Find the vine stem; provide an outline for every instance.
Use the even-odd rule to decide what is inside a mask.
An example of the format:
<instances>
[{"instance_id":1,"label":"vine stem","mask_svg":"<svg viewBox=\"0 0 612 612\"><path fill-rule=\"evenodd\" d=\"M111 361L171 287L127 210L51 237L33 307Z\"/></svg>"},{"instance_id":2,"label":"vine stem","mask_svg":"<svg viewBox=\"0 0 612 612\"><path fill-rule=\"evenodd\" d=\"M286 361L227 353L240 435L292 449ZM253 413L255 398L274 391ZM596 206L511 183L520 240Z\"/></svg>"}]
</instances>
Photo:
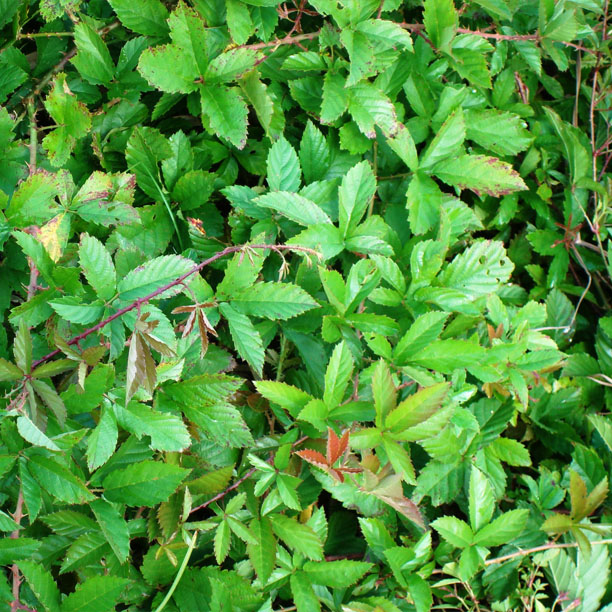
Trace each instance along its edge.
<instances>
[{"instance_id":1,"label":"vine stem","mask_svg":"<svg viewBox=\"0 0 612 612\"><path fill-rule=\"evenodd\" d=\"M193 534L193 536L189 544L188 549L184 558L171 586L163 599L155 610L154 612L160 612L164 609L177 587L183 575L195 546L199 532L197 529Z\"/></svg>"},{"instance_id":2,"label":"vine stem","mask_svg":"<svg viewBox=\"0 0 612 612\"><path fill-rule=\"evenodd\" d=\"M502 563L517 558L529 555L535 553L553 549L561 549L574 548L578 547L578 544L574 542L570 543L561 543L549 542L549 543L529 549L522 550L499 557L491 559L485 561L485 566ZM607 545L612 544L612 539L603 539L605 540L591 541L591 545Z\"/></svg>"},{"instance_id":3,"label":"vine stem","mask_svg":"<svg viewBox=\"0 0 612 612\"><path fill-rule=\"evenodd\" d=\"M142 306L171 288L183 283L184 280L196 273L201 271L205 267L227 255L241 251L247 248L252 249L270 250L274 251L289 250L304 252L314 255L319 256L318 252L310 248L288 245L260 244L252 244L250 245L241 245L228 247L205 260L174 280L168 283L145 296L136 300L130 304L122 308L97 324L87 329L80 334L70 339L67 343L69 346L74 345L90 335L100 330L116 319L135 309L140 309ZM54 357L62 352L60 349L55 349L39 359L32 364L32 369Z\"/></svg>"}]
</instances>

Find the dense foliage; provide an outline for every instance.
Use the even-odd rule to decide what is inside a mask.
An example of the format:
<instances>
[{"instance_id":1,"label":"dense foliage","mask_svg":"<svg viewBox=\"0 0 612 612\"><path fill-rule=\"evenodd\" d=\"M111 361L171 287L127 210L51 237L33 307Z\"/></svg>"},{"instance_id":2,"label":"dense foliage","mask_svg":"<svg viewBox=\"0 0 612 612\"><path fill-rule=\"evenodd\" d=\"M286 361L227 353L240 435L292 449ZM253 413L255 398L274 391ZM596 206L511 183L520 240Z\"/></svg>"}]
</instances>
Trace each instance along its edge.
<instances>
[{"instance_id":1,"label":"dense foliage","mask_svg":"<svg viewBox=\"0 0 612 612\"><path fill-rule=\"evenodd\" d=\"M101 612L112 610L184 612L277 611L394 612L416 610L611 610L608 476L612 467L612 342L610 237L612 80L608 0L292 0L0 0L0 310L0 385L3 395L0 416L0 605L4 611Z\"/></svg>"}]
</instances>

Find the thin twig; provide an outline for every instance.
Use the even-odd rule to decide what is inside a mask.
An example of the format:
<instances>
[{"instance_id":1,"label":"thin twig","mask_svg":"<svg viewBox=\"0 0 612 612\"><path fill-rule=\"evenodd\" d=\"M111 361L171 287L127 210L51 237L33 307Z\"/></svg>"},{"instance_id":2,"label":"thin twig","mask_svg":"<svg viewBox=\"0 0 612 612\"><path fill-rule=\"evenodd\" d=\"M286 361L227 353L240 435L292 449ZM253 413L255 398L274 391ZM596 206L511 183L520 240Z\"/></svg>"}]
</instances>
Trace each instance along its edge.
<instances>
[{"instance_id":1,"label":"thin twig","mask_svg":"<svg viewBox=\"0 0 612 612\"><path fill-rule=\"evenodd\" d=\"M499 557L491 559L485 561L485 566L502 563L507 561L526 556L535 553L553 549L559 549L574 548L578 547L578 543L574 542L570 543L561 543L549 542L549 543L532 548L522 550ZM591 545L607 545L612 544L612 539L603 539L605 540L591 541Z\"/></svg>"},{"instance_id":2,"label":"thin twig","mask_svg":"<svg viewBox=\"0 0 612 612\"><path fill-rule=\"evenodd\" d=\"M233 490L237 488L245 481L256 472L256 468L252 468L233 484L222 491L209 500L198 506L192 509L190 513L194 513L194 512L205 508L224 497Z\"/></svg>"},{"instance_id":3,"label":"thin twig","mask_svg":"<svg viewBox=\"0 0 612 612\"><path fill-rule=\"evenodd\" d=\"M226 248L205 260L188 271L173 281L163 286L143 297L136 300L95 325L87 329L80 334L67 341L68 346L74 345L90 335L100 330L116 319L133 310L138 309L151 300L162 294L169 289L181 284L186 279L224 256L241 251L247 248L243 245L239 245ZM310 248L287 245L260 244L247 245L249 249L257 249L277 251L282 250L290 250L304 252L318 256L317 252ZM32 369L54 357L62 352L60 349L55 349L39 359L32 364Z\"/></svg>"}]
</instances>

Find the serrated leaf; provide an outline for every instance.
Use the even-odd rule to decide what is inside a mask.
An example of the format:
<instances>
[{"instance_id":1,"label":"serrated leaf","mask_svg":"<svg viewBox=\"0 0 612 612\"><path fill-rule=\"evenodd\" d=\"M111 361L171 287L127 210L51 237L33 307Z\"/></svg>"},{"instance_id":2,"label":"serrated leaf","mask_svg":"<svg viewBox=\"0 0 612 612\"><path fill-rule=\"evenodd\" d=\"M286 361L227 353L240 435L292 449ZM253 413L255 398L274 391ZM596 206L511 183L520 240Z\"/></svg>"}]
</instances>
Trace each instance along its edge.
<instances>
[{"instance_id":1,"label":"serrated leaf","mask_svg":"<svg viewBox=\"0 0 612 612\"><path fill-rule=\"evenodd\" d=\"M301 182L301 170L297 154L292 146L282 135L272 146L268 152L267 165L267 181L270 189L276 191L285 191L290 192L298 190Z\"/></svg>"},{"instance_id":2,"label":"serrated leaf","mask_svg":"<svg viewBox=\"0 0 612 612\"><path fill-rule=\"evenodd\" d=\"M269 282L265 283L258 283L233 295L231 299L231 306L245 315L268 318L274 320L285 320L291 318L318 306L316 302L302 289L298 286L290 283L282 283Z\"/></svg>"},{"instance_id":3,"label":"serrated leaf","mask_svg":"<svg viewBox=\"0 0 612 612\"><path fill-rule=\"evenodd\" d=\"M205 79L206 83L215 84L219 84L230 83L239 79L252 69L256 64L260 57L260 53L252 49L241 48L230 50L215 57L209 64Z\"/></svg>"},{"instance_id":4,"label":"serrated leaf","mask_svg":"<svg viewBox=\"0 0 612 612\"><path fill-rule=\"evenodd\" d=\"M17 418L17 429L24 440L31 443L32 445L42 447L54 451L59 451L60 449L55 442L47 436L25 415L22 415Z\"/></svg>"},{"instance_id":5,"label":"serrated leaf","mask_svg":"<svg viewBox=\"0 0 612 612\"><path fill-rule=\"evenodd\" d=\"M489 522L492 518L495 507L495 500L493 490L489 481L483 472L474 466L472 466L471 470L468 500L469 498L469 511L470 523L473 531L476 532Z\"/></svg>"},{"instance_id":6,"label":"serrated leaf","mask_svg":"<svg viewBox=\"0 0 612 612\"><path fill-rule=\"evenodd\" d=\"M275 566L276 558L276 543L269 518L264 516L259 519L253 519L249 525L251 531L258 544L247 543L247 550L249 557L257 575L262 584L266 584Z\"/></svg>"},{"instance_id":7,"label":"serrated leaf","mask_svg":"<svg viewBox=\"0 0 612 612\"><path fill-rule=\"evenodd\" d=\"M292 416L296 417L309 401L313 400L312 396L304 391L286 383L271 381L255 381L255 385L259 393L268 400L277 404L289 411Z\"/></svg>"},{"instance_id":8,"label":"serrated leaf","mask_svg":"<svg viewBox=\"0 0 612 612\"><path fill-rule=\"evenodd\" d=\"M523 119L517 115L491 109L486 110L469 110L465 112L466 137L498 155L505 155L514 156L528 148L532 140Z\"/></svg>"},{"instance_id":9,"label":"serrated leaf","mask_svg":"<svg viewBox=\"0 0 612 612\"><path fill-rule=\"evenodd\" d=\"M270 518L274 532L287 546L312 560L319 560L323 558L323 547L321 542L312 529L306 525L299 522L284 515L278 514L272 514Z\"/></svg>"},{"instance_id":10,"label":"serrated leaf","mask_svg":"<svg viewBox=\"0 0 612 612\"><path fill-rule=\"evenodd\" d=\"M336 561L325 561L317 562L309 561L304 564L303 568L312 583L319 584L334 588L347 588L353 585L361 579L368 571L374 567L372 563L360 561L342 560Z\"/></svg>"},{"instance_id":11,"label":"serrated leaf","mask_svg":"<svg viewBox=\"0 0 612 612\"><path fill-rule=\"evenodd\" d=\"M247 132L247 118L248 112L247 107L237 88L218 85L200 86L202 112L209 120L212 128L219 137L228 141L240 150L246 146Z\"/></svg>"},{"instance_id":12,"label":"serrated leaf","mask_svg":"<svg viewBox=\"0 0 612 612\"><path fill-rule=\"evenodd\" d=\"M29 466L34 476L41 486L53 496L59 500L70 503L80 504L93 500L94 497L82 481L66 468L51 458L41 455L32 455L29 460Z\"/></svg>"},{"instance_id":13,"label":"serrated leaf","mask_svg":"<svg viewBox=\"0 0 612 612\"><path fill-rule=\"evenodd\" d=\"M103 407L98 423L90 435L87 441L87 450L86 454L88 467L92 471L104 464L112 455L115 449L118 437L118 430L113 411L107 407Z\"/></svg>"},{"instance_id":14,"label":"serrated leaf","mask_svg":"<svg viewBox=\"0 0 612 612\"><path fill-rule=\"evenodd\" d=\"M321 610L321 606L310 581L306 573L298 572L290 575L290 582L291 590L296 607L297 612L316 612Z\"/></svg>"},{"instance_id":15,"label":"serrated leaf","mask_svg":"<svg viewBox=\"0 0 612 612\"><path fill-rule=\"evenodd\" d=\"M166 299L181 292L184 288L184 284L178 284L165 290L161 291L164 286L171 283L186 274L195 267L193 261L177 255L166 255L151 260L129 272L118 284L119 299L126 301L132 301L158 291L153 299ZM188 277L184 281L187 285L192 278Z\"/></svg>"},{"instance_id":16,"label":"serrated leaf","mask_svg":"<svg viewBox=\"0 0 612 612\"><path fill-rule=\"evenodd\" d=\"M461 548L465 548L471 545L474 539L472 531L467 523L453 516L443 516L432 522L431 525L447 542L456 547Z\"/></svg>"},{"instance_id":17,"label":"serrated leaf","mask_svg":"<svg viewBox=\"0 0 612 612\"><path fill-rule=\"evenodd\" d=\"M352 356L348 347L345 342L341 342L335 347L326 370L325 379L325 389L323 399L328 409L332 409L341 403L352 374L354 365Z\"/></svg>"},{"instance_id":18,"label":"serrated leaf","mask_svg":"<svg viewBox=\"0 0 612 612\"><path fill-rule=\"evenodd\" d=\"M109 0L109 3L117 15L124 26L140 34L148 36L163 36L167 34L168 28L166 21L168 17L168 11L160 0L143 0L136 4L130 0Z\"/></svg>"},{"instance_id":19,"label":"serrated leaf","mask_svg":"<svg viewBox=\"0 0 612 612\"><path fill-rule=\"evenodd\" d=\"M114 296L116 289L116 272L109 253L104 246L98 239L87 234L82 234L79 246L79 261L85 277L96 293L103 300L108 301Z\"/></svg>"},{"instance_id":20,"label":"serrated leaf","mask_svg":"<svg viewBox=\"0 0 612 612\"><path fill-rule=\"evenodd\" d=\"M331 221L326 213L315 203L296 193L281 191L276 191L260 196L253 201L259 206L272 209L291 220L302 225L307 226L324 223L330 225Z\"/></svg>"},{"instance_id":21,"label":"serrated leaf","mask_svg":"<svg viewBox=\"0 0 612 612\"><path fill-rule=\"evenodd\" d=\"M401 434L405 430L419 424L426 420L439 410L449 390L449 383L439 383L430 387L422 388L401 402L387 417L385 423L386 428L395 433Z\"/></svg>"},{"instance_id":22,"label":"serrated leaf","mask_svg":"<svg viewBox=\"0 0 612 612\"><path fill-rule=\"evenodd\" d=\"M109 500L125 504L129 506L145 506L150 507L167 500L189 473L189 470L170 464L153 461L142 461L114 471L104 478L103 483L105 497Z\"/></svg>"},{"instance_id":23,"label":"serrated leaf","mask_svg":"<svg viewBox=\"0 0 612 612\"><path fill-rule=\"evenodd\" d=\"M455 158L466 137L466 128L464 116L460 107L446 119L429 145L425 152L421 157L419 165L420 169L430 169L438 163L444 160Z\"/></svg>"},{"instance_id":24,"label":"serrated leaf","mask_svg":"<svg viewBox=\"0 0 612 612\"><path fill-rule=\"evenodd\" d=\"M348 110L359 129L368 139L375 139L375 126L378 126L387 138L393 138L399 129L395 108L391 100L378 88L367 81L356 84L349 89Z\"/></svg>"},{"instance_id":25,"label":"serrated leaf","mask_svg":"<svg viewBox=\"0 0 612 612\"><path fill-rule=\"evenodd\" d=\"M425 0L424 4L425 8L423 20L427 34L433 45L439 50L449 52L451 43L456 34L458 23L458 15L453 0Z\"/></svg>"},{"instance_id":26,"label":"serrated leaf","mask_svg":"<svg viewBox=\"0 0 612 612\"><path fill-rule=\"evenodd\" d=\"M0 565L9 565L21 559L31 558L34 553L40 548L41 542L31 538L5 538L0 540Z\"/></svg>"},{"instance_id":27,"label":"serrated leaf","mask_svg":"<svg viewBox=\"0 0 612 612\"><path fill-rule=\"evenodd\" d=\"M229 326L231 336L238 354L250 365L257 374L261 377L263 372L264 356L264 350L262 341L260 335L249 318L238 312L227 303L221 303L219 307L220 312L227 321Z\"/></svg>"},{"instance_id":28,"label":"serrated leaf","mask_svg":"<svg viewBox=\"0 0 612 612\"><path fill-rule=\"evenodd\" d=\"M126 407L115 405L114 409L118 424L124 429L140 438L144 435L151 436L151 447L156 450L171 452L178 452L187 448L191 442L191 437L181 418L176 415L152 410L147 405L136 402L129 402Z\"/></svg>"},{"instance_id":29,"label":"serrated leaf","mask_svg":"<svg viewBox=\"0 0 612 612\"><path fill-rule=\"evenodd\" d=\"M355 228L362 218L366 211L375 193L376 187L376 181L371 167L368 162L363 161L352 168L345 176L339 189L339 219L340 229L345 237L351 230Z\"/></svg>"},{"instance_id":30,"label":"serrated leaf","mask_svg":"<svg viewBox=\"0 0 612 612\"><path fill-rule=\"evenodd\" d=\"M92 502L90 506L96 518L98 524L108 542L120 563L124 563L127 559L130 551L130 536L127 524L120 512L111 504L101 499Z\"/></svg>"},{"instance_id":31,"label":"serrated leaf","mask_svg":"<svg viewBox=\"0 0 612 612\"><path fill-rule=\"evenodd\" d=\"M521 509L519 510L512 510L503 514L481 529L474 535L474 543L480 546L497 546L509 543L521 533L525 527L529 514L529 510Z\"/></svg>"},{"instance_id":32,"label":"serrated leaf","mask_svg":"<svg viewBox=\"0 0 612 612\"><path fill-rule=\"evenodd\" d=\"M119 599L120 594L129 582L127 579L105 575L90 578L78 586L76 590L67 597L62 603L61 612L106 612L114 609Z\"/></svg>"},{"instance_id":33,"label":"serrated leaf","mask_svg":"<svg viewBox=\"0 0 612 612\"><path fill-rule=\"evenodd\" d=\"M518 173L508 164L496 158L480 155L460 155L435 166L432 170L441 180L460 189L469 189L478 195L484 193L496 197L527 189L526 185Z\"/></svg>"},{"instance_id":34,"label":"serrated leaf","mask_svg":"<svg viewBox=\"0 0 612 612\"><path fill-rule=\"evenodd\" d=\"M60 592L51 573L47 570L39 563L24 560L18 563L19 569L25 578L30 588L46 612L60 612Z\"/></svg>"},{"instance_id":35,"label":"serrated leaf","mask_svg":"<svg viewBox=\"0 0 612 612\"><path fill-rule=\"evenodd\" d=\"M72 60L72 62L83 77L91 83L101 85L108 85L114 76L115 68L110 54L106 45L98 33L84 21L76 24L74 31L74 40L78 53Z\"/></svg>"},{"instance_id":36,"label":"serrated leaf","mask_svg":"<svg viewBox=\"0 0 612 612\"><path fill-rule=\"evenodd\" d=\"M239 410L229 403L218 403L207 406L193 407L184 406L183 411L187 418L196 424L208 438L212 442L220 446L225 446L234 448L250 446L253 442L252 435Z\"/></svg>"},{"instance_id":37,"label":"serrated leaf","mask_svg":"<svg viewBox=\"0 0 612 612\"><path fill-rule=\"evenodd\" d=\"M0 357L0 382L9 382L18 380L23 377L23 372L14 364Z\"/></svg>"}]
</instances>

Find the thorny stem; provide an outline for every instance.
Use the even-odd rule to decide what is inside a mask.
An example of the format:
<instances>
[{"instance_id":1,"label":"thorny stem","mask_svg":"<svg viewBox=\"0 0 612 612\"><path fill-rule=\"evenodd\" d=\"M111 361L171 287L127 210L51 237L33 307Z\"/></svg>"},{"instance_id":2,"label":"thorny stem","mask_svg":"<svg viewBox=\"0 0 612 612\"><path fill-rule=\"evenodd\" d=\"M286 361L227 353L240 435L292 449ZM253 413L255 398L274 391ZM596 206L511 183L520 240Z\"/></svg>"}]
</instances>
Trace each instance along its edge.
<instances>
[{"instance_id":1,"label":"thorny stem","mask_svg":"<svg viewBox=\"0 0 612 612\"><path fill-rule=\"evenodd\" d=\"M20 600L20 590L21 578L17 564L13 564L11 568L12 576L12 592L13 600L11 603L11 612L15 612L21 608ZM23 506L24 500L22 490L20 485L18 497L16 505L16 509L13 515L13 519L19 526L23 517ZM11 539L17 539L19 535L19 529L15 529L10 536Z\"/></svg>"},{"instance_id":2,"label":"thorny stem","mask_svg":"<svg viewBox=\"0 0 612 612\"><path fill-rule=\"evenodd\" d=\"M553 549L577 548L578 546L577 542L565 543L548 542L550 543L528 549L521 550L499 557L491 559L485 561L485 566L501 563L535 553ZM612 539L603 539L605 540L591 541L591 545L608 545L612 544Z\"/></svg>"},{"instance_id":3,"label":"thorny stem","mask_svg":"<svg viewBox=\"0 0 612 612\"><path fill-rule=\"evenodd\" d=\"M196 273L201 271L205 267L227 255L244 250L245 245L239 245L226 248L205 260L173 281L161 287L147 295L136 300L127 306L117 311L112 315L101 321L97 324L87 329L67 342L69 346L76 344L85 338L103 328L114 320L135 309L140 309L142 306L171 288L183 283L184 280ZM263 244L255 244L247 247L251 249L257 249L277 251L282 250L290 250L304 252L316 256L320 255L312 249L304 247L285 245ZM61 353L61 349L55 349L32 364L32 369Z\"/></svg>"}]
</instances>

